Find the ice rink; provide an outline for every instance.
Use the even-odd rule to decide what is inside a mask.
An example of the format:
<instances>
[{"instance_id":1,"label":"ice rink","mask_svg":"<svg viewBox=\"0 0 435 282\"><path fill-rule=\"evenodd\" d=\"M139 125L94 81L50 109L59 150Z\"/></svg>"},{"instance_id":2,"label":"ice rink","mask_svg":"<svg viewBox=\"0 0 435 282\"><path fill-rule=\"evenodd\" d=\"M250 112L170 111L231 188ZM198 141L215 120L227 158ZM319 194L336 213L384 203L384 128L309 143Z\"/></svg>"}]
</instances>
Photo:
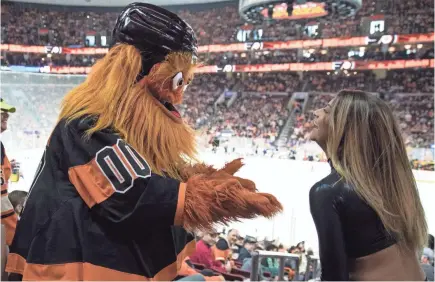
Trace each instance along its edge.
<instances>
[{"instance_id":1,"label":"ice rink","mask_svg":"<svg viewBox=\"0 0 435 282\"><path fill-rule=\"evenodd\" d=\"M329 164L325 163L286 160L257 157L248 157L243 161L247 164L240 171L239 176L251 179L255 181L259 190L263 192L272 193L280 200L284 207L284 213L271 220L260 218L235 224L234 226L240 226L240 229L250 235L265 236L269 238L279 238L282 243L293 245L300 241L305 240L307 246L312 247L316 252L318 243L316 230L310 213L309 204L309 191L313 184L319 181L324 177L329 174L330 170ZM435 229L435 172L423 171L414 171L416 178L420 195L426 214L430 233L434 235ZM218 156L212 153L203 154L204 161L219 166L223 165L226 161L230 161L234 157L223 155Z\"/></svg>"},{"instance_id":2,"label":"ice rink","mask_svg":"<svg viewBox=\"0 0 435 282\"><path fill-rule=\"evenodd\" d=\"M306 241L306 246L317 252L317 233L309 209L309 191L312 185L320 180L330 172L329 164L324 163L297 161L282 159L275 159L259 157L246 157L244 161L246 165L238 172L238 176L244 177L255 181L259 190L273 194L280 200L284 207L284 212L272 219L259 218L235 223L228 227L239 229L243 235L247 235L279 239L284 245L293 245L302 240ZM414 171L418 185L420 194L426 214L430 233L435 234L435 171ZM34 150L15 154L11 153L9 158L15 158L21 162L24 179L10 185L10 191L18 189L28 190L43 150ZM217 167L223 166L227 162L238 157L228 155L205 152L200 155L202 160Z\"/></svg>"}]
</instances>

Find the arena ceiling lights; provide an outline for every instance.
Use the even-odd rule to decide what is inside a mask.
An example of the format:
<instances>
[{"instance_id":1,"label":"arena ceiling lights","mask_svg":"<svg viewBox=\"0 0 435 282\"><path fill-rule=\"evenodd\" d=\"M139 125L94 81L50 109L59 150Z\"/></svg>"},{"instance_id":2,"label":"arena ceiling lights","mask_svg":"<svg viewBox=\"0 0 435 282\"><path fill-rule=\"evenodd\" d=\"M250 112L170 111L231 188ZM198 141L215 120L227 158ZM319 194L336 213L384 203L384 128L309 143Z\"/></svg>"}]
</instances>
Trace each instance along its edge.
<instances>
[{"instance_id":1,"label":"arena ceiling lights","mask_svg":"<svg viewBox=\"0 0 435 282\"><path fill-rule=\"evenodd\" d=\"M68 6L84 6L107 7L124 7L131 3L136 1L130 0L109 0L111 1L103 0L49 0L9 0L15 2L21 2L42 4L46 4ZM163 6L177 5L196 4L209 3L224 2L229 0L145 0L139 0L135 2L144 2L156 5Z\"/></svg>"},{"instance_id":2,"label":"arena ceiling lights","mask_svg":"<svg viewBox=\"0 0 435 282\"><path fill-rule=\"evenodd\" d=\"M328 16L332 19L342 19L354 15L361 8L362 0L283 0L279 1L275 0L240 0L239 5L239 13L243 19L250 23L259 23L265 20L291 20L310 19Z\"/></svg>"}]
</instances>

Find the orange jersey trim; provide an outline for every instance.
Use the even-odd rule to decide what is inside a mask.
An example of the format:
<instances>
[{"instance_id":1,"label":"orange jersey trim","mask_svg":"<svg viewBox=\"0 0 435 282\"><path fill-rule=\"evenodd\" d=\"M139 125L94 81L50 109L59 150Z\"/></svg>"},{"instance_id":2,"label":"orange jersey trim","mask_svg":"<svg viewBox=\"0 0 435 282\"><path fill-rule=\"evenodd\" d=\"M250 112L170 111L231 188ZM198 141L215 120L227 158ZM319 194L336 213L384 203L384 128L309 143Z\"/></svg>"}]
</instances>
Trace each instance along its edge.
<instances>
[{"instance_id":1,"label":"orange jersey trim","mask_svg":"<svg viewBox=\"0 0 435 282\"><path fill-rule=\"evenodd\" d=\"M180 183L178 195L178 199L175 217L174 220L174 225L177 226L182 226L183 222L183 218L185 202L186 186L188 185L185 183Z\"/></svg>"},{"instance_id":2,"label":"orange jersey trim","mask_svg":"<svg viewBox=\"0 0 435 282\"><path fill-rule=\"evenodd\" d=\"M9 160L6 155L5 153L3 156L0 156L3 158L1 167L0 172L0 176L2 180L1 189L2 191L7 189L10 176L12 172L12 168Z\"/></svg>"},{"instance_id":3,"label":"orange jersey trim","mask_svg":"<svg viewBox=\"0 0 435 282\"><path fill-rule=\"evenodd\" d=\"M180 269L178 273L178 275L183 276L188 276L197 274L200 273L193 268L189 266L186 262L186 261L188 258L187 256L183 261Z\"/></svg>"},{"instance_id":4,"label":"orange jersey trim","mask_svg":"<svg viewBox=\"0 0 435 282\"><path fill-rule=\"evenodd\" d=\"M15 234L17 222L18 222L18 218L14 211L12 211L10 215L4 218L2 218L1 223L5 225L6 233L6 243L9 247L11 245Z\"/></svg>"},{"instance_id":5,"label":"orange jersey trim","mask_svg":"<svg viewBox=\"0 0 435 282\"><path fill-rule=\"evenodd\" d=\"M9 254L6 268L6 272L23 274L23 280L31 280L36 281L47 280L56 281L54 280L73 281L84 280L97 281L101 281L105 280L110 281L169 281L174 279L177 275L185 258L191 250L195 248L195 242L191 241L177 256L177 260L160 271L153 278L148 278L140 275L123 272L85 262L79 262L47 265L39 264L27 263L23 257L14 253Z\"/></svg>"},{"instance_id":6,"label":"orange jersey trim","mask_svg":"<svg viewBox=\"0 0 435 282\"><path fill-rule=\"evenodd\" d=\"M74 186L78 192L89 208L92 208L95 204L99 204L109 198L115 191L109 182L104 176L101 171L97 164L95 158L88 163L70 168L68 172L70 181Z\"/></svg>"},{"instance_id":7,"label":"orange jersey trim","mask_svg":"<svg viewBox=\"0 0 435 282\"><path fill-rule=\"evenodd\" d=\"M8 197L8 183L12 170L10 162L6 155L4 149L3 144L1 144L2 152L2 162L0 171L1 183L1 224L5 225L6 233L6 244L11 246L16 229L18 218Z\"/></svg>"}]
</instances>

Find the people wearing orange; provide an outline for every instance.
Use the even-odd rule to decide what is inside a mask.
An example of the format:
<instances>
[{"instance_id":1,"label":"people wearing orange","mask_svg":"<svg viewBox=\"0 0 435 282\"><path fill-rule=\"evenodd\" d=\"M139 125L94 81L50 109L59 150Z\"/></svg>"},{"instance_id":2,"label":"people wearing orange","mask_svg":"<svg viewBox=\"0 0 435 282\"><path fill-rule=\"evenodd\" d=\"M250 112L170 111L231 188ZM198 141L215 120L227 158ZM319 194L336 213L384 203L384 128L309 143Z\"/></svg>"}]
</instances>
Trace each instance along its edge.
<instances>
[{"instance_id":1,"label":"people wearing orange","mask_svg":"<svg viewBox=\"0 0 435 282\"><path fill-rule=\"evenodd\" d=\"M17 223L17 216L11 203L8 197L8 183L11 173L12 169L11 164L6 154L5 149L1 141L1 168L0 172L1 190L1 224L5 226L6 232L6 243L8 246L11 245L15 232ZM1 113L1 134L7 129L7 125L10 113L14 113L16 110L14 106L8 105L1 97L0 101Z\"/></svg>"}]
</instances>

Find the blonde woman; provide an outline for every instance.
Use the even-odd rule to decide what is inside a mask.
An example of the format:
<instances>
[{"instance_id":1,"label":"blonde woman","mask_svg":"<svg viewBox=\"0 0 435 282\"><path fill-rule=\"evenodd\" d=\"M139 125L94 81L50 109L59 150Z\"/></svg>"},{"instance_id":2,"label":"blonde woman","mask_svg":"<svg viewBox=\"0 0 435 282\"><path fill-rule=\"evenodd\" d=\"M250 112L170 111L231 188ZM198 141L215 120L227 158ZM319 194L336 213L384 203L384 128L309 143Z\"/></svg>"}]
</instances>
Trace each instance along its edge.
<instances>
[{"instance_id":1,"label":"blonde woman","mask_svg":"<svg viewBox=\"0 0 435 282\"><path fill-rule=\"evenodd\" d=\"M426 279L416 255L427 242L427 227L425 216L400 132L390 108L380 99L364 92L343 90L324 108L316 110L310 138L318 143L328 156L331 167L331 173L311 188L310 195L310 208L318 233L322 271L322 280L376 280L380 281L393 280L419 281Z\"/></svg>"}]
</instances>

